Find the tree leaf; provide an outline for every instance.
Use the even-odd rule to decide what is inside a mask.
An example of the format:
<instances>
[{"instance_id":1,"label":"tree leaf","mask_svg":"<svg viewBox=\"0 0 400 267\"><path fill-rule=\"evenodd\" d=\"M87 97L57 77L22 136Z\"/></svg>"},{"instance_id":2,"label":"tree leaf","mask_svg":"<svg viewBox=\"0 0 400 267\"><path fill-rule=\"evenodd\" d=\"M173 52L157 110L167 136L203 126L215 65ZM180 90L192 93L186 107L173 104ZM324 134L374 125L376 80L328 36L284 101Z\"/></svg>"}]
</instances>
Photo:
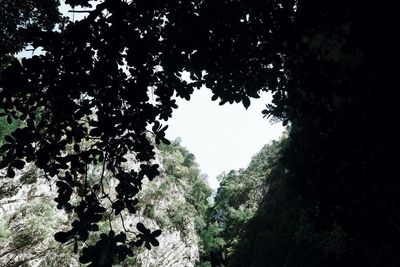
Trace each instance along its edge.
<instances>
[{"instance_id":1,"label":"tree leaf","mask_svg":"<svg viewBox=\"0 0 400 267\"><path fill-rule=\"evenodd\" d=\"M13 178L15 175L15 173L12 167L10 165L7 170L7 175L9 178Z\"/></svg>"},{"instance_id":2,"label":"tree leaf","mask_svg":"<svg viewBox=\"0 0 400 267\"><path fill-rule=\"evenodd\" d=\"M12 166L20 170L24 168L25 164L26 163L22 160L14 160L14 163L13 161Z\"/></svg>"},{"instance_id":3,"label":"tree leaf","mask_svg":"<svg viewBox=\"0 0 400 267\"><path fill-rule=\"evenodd\" d=\"M244 97L242 100L242 102L243 106L247 109L250 105L250 99L248 97Z\"/></svg>"}]
</instances>

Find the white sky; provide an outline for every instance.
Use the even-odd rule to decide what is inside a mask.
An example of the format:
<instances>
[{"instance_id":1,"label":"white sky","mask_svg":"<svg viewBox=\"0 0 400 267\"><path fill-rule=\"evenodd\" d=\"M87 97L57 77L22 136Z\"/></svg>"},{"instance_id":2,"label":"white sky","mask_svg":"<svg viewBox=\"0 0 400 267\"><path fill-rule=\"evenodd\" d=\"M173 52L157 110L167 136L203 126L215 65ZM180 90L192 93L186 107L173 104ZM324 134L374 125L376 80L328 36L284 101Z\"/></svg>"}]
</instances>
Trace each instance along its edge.
<instances>
[{"instance_id":1,"label":"white sky","mask_svg":"<svg viewBox=\"0 0 400 267\"><path fill-rule=\"evenodd\" d=\"M267 118L263 118L261 111L265 109L265 105L271 101L271 97L267 94L262 95L259 99L252 99L250 107L246 110L241 103L227 104L219 106L219 101L211 101L212 92L206 88L201 88L200 90L196 90L189 101L177 98L178 109L174 111L172 117L168 122L169 127L166 133L168 139L173 140L178 137L182 138L181 144L194 154L202 172L208 175L208 180L211 186L214 190L219 186L216 177L223 172L247 167L252 157L266 144L271 141L280 137L284 129L280 123L271 124Z\"/></svg>"}]
</instances>

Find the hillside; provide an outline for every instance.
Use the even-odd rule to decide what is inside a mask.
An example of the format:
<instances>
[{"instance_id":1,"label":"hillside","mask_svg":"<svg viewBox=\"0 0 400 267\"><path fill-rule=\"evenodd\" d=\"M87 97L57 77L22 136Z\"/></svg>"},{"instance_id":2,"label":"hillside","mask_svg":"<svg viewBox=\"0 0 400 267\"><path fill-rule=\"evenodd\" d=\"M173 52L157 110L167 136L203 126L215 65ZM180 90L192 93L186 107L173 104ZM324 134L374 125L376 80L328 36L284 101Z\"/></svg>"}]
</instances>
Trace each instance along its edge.
<instances>
[{"instance_id":1,"label":"hillside","mask_svg":"<svg viewBox=\"0 0 400 267\"><path fill-rule=\"evenodd\" d=\"M110 224L105 222L99 224L100 232L108 232L110 227L117 233L125 228L129 231L135 231L138 222L144 222L151 230L161 229L162 233L158 240L160 245L150 250L144 248L137 251L133 257L128 257L124 264L114 266L195 266L199 261L199 255L202 248L199 241L198 234L205 227L204 217L211 191L200 172L192 154L175 142L168 146L164 145L158 146L156 153L156 162L160 165L161 175L151 182L147 181L143 182L143 190L140 194L136 215L125 213L121 216L114 216ZM61 246L53 237L56 232L67 228L73 220L73 215L57 209L56 204L53 200L56 195L54 184L46 180L40 172L32 165L28 165L12 179L6 178L3 170L0 174L0 266L8 267L17 266L79 266L78 255L74 253L74 241ZM88 243L93 242L95 235L89 239ZM92 171L92 175L96 175L96 168ZM125 164L136 164L129 161Z\"/></svg>"},{"instance_id":2,"label":"hillside","mask_svg":"<svg viewBox=\"0 0 400 267\"><path fill-rule=\"evenodd\" d=\"M286 142L286 136L283 136L281 140L273 142L264 146L252 159L248 167L244 169L236 170L232 170L219 176L220 186L216 194L213 205L208 211L207 221L208 223L206 228L202 233L202 241L207 252L202 255L205 266L219 266L231 263L230 259L237 253L237 247L244 242L246 238L242 235L243 231L259 211L263 199L269 194L272 174L278 164L282 148Z\"/></svg>"}]
</instances>

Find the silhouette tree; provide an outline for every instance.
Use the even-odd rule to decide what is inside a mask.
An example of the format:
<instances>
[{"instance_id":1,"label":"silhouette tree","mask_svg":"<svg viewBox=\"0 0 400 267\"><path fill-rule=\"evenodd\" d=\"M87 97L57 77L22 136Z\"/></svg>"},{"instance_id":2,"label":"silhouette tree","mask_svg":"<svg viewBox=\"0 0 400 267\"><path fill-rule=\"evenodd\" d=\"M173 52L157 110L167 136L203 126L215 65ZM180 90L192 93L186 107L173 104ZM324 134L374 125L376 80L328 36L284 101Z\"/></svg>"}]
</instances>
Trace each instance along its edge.
<instances>
[{"instance_id":1,"label":"silhouette tree","mask_svg":"<svg viewBox=\"0 0 400 267\"><path fill-rule=\"evenodd\" d=\"M396 34L396 2L374 3L357 0L337 0L328 2L285 0L257 1L226 0L160 1L100 1L93 7L85 0L68 0L65 4L90 8L87 17L77 22L61 20L54 10L58 3L43 4L39 1L8 1L0 8L11 20L2 18L1 29L5 33L1 51L0 108L8 121L19 120L24 122L12 134L5 137L0 166L11 177L28 162L32 162L44 171L49 179L57 181L58 195L56 199L59 208L74 212L77 218L69 231L56 234L56 239L63 243L71 241L80 244L85 241L101 219L108 216L120 216L123 209L135 213L136 197L145 176L151 180L158 175L157 165L152 162L154 151L146 133L153 132L156 143L167 142L161 120L167 120L176 106L173 96L189 99L193 90L205 85L213 91L213 100L220 99L220 104L238 102L248 107L251 97L258 97L259 91L272 91L274 99L264 112L293 125L284 165L290 174L291 182L310 217L317 221L318 227L327 229L333 224L339 224L349 235L353 245L352 260L375 266L395 266L400 263L394 249L399 236L398 169L395 164L400 150L393 124L398 114L393 94L396 84L396 71L393 67L398 61L399 38ZM159 234L140 225L137 239L111 232L103 235L95 247L83 248L81 260L95 266L109 266L131 254L133 246L157 244L154 238ZM11 58L13 54L27 44L43 48L44 54L20 61ZM95 164L101 164L103 170L96 180L88 181L86 171ZM138 170L124 168L127 153L133 153L140 166ZM27 19L22 10L30 5L37 19ZM119 182L114 189L105 187L111 176ZM190 72L191 82L181 79L182 71ZM93 249L99 249L106 258L97 259ZM24 3L16 8L8 12L11 3ZM371 122L380 122L381 128L376 127ZM111 213L106 207L107 200L111 205ZM115 190L116 199L112 198L111 190Z\"/></svg>"},{"instance_id":2,"label":"silhouette tree","mask_svg":"<svg viewBox=\"0 0 400 267\"><path fill-rule=\"evenodd\" d=\"M0 49L1 63L4 64L6 57L23 49L26 44L19 32L22 28L26 28L35 25L45 30L52 30L55 23L60 22L61 17L58 9L59 1L43 1L21 0L3 0L1 4L2 4L0 11L1 18L0 19L0 27L2 30L0 34Z\"/></svg>"}]
</instances>

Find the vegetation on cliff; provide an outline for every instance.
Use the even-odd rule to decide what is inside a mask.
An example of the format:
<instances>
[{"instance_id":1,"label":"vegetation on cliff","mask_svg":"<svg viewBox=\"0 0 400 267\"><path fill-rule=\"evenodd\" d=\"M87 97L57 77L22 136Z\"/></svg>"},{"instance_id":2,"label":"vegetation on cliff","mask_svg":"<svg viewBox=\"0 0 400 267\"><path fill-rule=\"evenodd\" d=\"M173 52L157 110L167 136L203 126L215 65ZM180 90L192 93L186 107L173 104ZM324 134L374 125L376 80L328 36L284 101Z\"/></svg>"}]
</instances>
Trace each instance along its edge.
<instances>
[{"instance_id":1,"label":"vegetation on cliff","mask_svg":"<svg viewBox=\"0 0 400 267\"><path fill-rule=\"evenodd\" d=\"M120 266L145 266L149 264L153 266L164 266L168 264L172 266L196 266L199 262L199 254L203 249L198 235L205 229L205 215L211 195L211 191L197 165L194 156L177 142L171 144L158 146L158 156L162 171L160 177L152 182L146 182L143 186L140 196L144 201L137 206L138 219L123 212L124 226L129 230L141 220L156 228L160 228L164 233L159 239L163 246L147 253L143 250L139 250L133 257L128 257ZM0 227L0 266L19 266L23 264L30 266L37 264L41 266L79 266L79 258L74 252L77 248L74 242L69 243L65 249L54 240L53 235L59 229L66 228L75 219L73 214L66 215L58 211L54 202L55 192L51 190L51 184L40 176L39 172L31 164L27 170L23 170L12 179L2 177L0 181L0 188L9 194L1 194L0 201L1 214ZM116 216L109 223L99 223L99 232L88 240L88 244L95 243L101 232L108 232L112 224L113 231L117 233L122 230L120 217ZM178 251L169 251L174 249Z\"/></svg>"},{"instance_id":2,"label":"vegetation on cliff","mask_svg":"<svg viewBox=\"0 0 400 267\"><path fill-rule=\"evenodd\" d=\"M273 142L264 146L252 159L248 167L237 171L233 170L219 176L220 185L214 199L214 203L208 211L207 222L207 227L201 235L202 241L205 245L206 250L203 254L203 260L208 262L214 266L231 263L231 259L237 252L238 248L244 241L243 231L246 227L261 208L262 200L270 193L273 176L276 171L283 149L287 141L286 134L281 140Z\"/></svg>"}]
</instances>

